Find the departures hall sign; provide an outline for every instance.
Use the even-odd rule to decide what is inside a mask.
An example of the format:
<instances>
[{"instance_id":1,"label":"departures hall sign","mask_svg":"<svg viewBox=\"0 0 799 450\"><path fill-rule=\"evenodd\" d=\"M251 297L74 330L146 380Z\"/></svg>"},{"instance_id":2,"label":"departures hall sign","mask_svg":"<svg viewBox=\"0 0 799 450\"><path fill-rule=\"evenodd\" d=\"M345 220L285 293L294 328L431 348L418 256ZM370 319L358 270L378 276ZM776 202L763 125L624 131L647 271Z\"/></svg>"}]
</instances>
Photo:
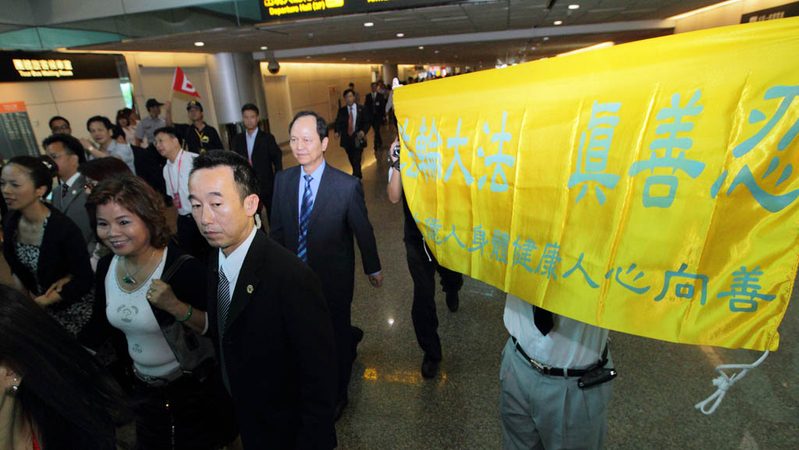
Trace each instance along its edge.
<instances>
[{"instance_id":1,"label":"departures hall sign","mask_svg":"<svg viewBox=\"0 0 799 450\"><path fill-rule=\"evenodd\" d=\"M459 1L447 0L259 0L261 4L262 18L267 22L285 20L302 19L316 17L364 13L439 5L444 4L459 3Z\"/></svg>"}]
</instances>

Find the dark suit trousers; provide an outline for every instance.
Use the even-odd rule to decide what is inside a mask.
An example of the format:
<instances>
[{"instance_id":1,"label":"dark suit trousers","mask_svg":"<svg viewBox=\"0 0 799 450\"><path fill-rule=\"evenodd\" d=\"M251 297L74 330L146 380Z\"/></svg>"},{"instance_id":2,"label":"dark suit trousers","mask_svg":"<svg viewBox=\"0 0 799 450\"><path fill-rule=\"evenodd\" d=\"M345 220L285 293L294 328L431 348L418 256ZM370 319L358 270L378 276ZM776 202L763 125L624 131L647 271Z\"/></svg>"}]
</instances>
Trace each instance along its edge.
<instances>
[{"instance_id":1,"label":"dark suit trousers","mask_svg":"<svg viewBox=\"0 0 799 450\"><path fill-rule=\"evenodd\" d=\"M336 346L336 350L338 369L338 379L337 402L348 398L348 387L352 371L352 367L355 357L355 346L351 322L351 299L346 303L340 299L338 302L328 302Z\"/></svg>"},{"instance_id":2,"label":"dark suit trousers","mask_svg":"<svg viewBox=\"0 0 799 450\"><path fill-rule=\"evenodd\" d=\"M363 148L358 148L353 141L348 142L344 142L343 146L348 156L349 161L352 167L352 175L362 180L362 173L361 166L362 160Z\"/></svg>"},{"instance_id":3,"label":"dark suit trousers","mask_svg":"<svg viewBox=\"0 0 799 450\"><path fill-rule=\"evenodd\" d=\"M374 131L374 149L378 151L378 148L382 147L382 137L380 131L383 122L382 118L378 118L380 119L375 119L372 123L372 128Z\"/></svg>"},{"instance_id":4,"label":"dark suit trousers","mask_svg":"<svg viewBox=\"0 0 799 450\"><path fill-rule=\"evenodd\" d=\"M435 274L437 270L441 278L441 285L445 293L457 293L463 285L463 275L439 265L435 258L422 241L412 240L405 242L407 262L414 285L412 312L412 319L418 343L428 357L435 360L441 360L442 354L440 339L437 332L438 322L435 301Z\"/></svg>"},{"instance_id":5,"label":"dark suit trousers","mask_svg":"<svg viewBox=\"0 0 799 450\"><path fill-rule=\"evenodd\" d=\"M200 232L194 220L191 215L178 215L177 222L177 240L180 247L187 253L193 256L203 262L207 262L208 254L211 248L206 240Z\"/></svg>"}]
</instances>

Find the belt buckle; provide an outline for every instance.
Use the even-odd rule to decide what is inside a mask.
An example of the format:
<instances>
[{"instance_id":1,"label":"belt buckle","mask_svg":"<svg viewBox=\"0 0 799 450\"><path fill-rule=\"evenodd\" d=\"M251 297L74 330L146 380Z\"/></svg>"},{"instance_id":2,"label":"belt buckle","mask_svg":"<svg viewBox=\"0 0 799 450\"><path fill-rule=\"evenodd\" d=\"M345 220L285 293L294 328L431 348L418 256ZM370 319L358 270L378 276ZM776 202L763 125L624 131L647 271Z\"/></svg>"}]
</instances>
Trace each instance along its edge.
<instances>
[{"instance_id":1,"label":"belt buckle","mask_svg":"<svg viewBox=\"0 0 799 450\"><path fill-rule=\"evenodd\" d=\"M541 363L531 358L529 358L529 360L532 366L541 373L547 375L548 375L551 368L550 366Z\"/></svg>"}]
</instances>

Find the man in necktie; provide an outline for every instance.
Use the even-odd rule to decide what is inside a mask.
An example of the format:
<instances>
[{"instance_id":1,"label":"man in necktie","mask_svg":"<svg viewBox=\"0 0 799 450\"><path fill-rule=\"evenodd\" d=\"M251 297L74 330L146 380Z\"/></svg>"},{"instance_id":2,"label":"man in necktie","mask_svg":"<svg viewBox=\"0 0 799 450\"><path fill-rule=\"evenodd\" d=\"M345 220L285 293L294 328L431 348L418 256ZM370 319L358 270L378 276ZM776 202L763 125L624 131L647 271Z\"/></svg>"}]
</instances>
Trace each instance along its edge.
<instances>
[{"instance_id":1,"label":"man in necktie","mask_svg":"<svg viewBox=\"0 0 799 450\"><path fill-rule=\"evenodd\" d=\"M348 387L357 344L363 332L351 326L351 305L353 300L355 263L354 238L357 238L362 257L364 271L373 287L380 287L383 279L373 230L368 218L362 186L359 180L340 171L325 162L324 153L328 144L327 123L314 112L303 111L296 114L290 125L290 144L292 152L300 165L279 172L275 178L270 237L296 254L319 276L326 301L331 312L338 358L339 372L336 417L340 415L348 401Z\"/></svg>"},{"instance_id":2,"label":"man in necktie","mask_svg":"<svg viewBox=\"0 0 799 450\"><path fill-rule=\"evenodd\" d=\"M504 449L545 449L566 448L601 449L607 430L607 408L613 387L609 381L616 375L608 349L608 330L585 324L532 305L513 295L507 294L503 321L510 336L504 348L500 371L501 388L500 401Z\"/></svg>"},{"instance_id":3,"label":"man in necktie","mask_svg":"<svg viewBox=\"0 0 799 450\"><path fill-rule=\"evenodd\" d=\"M362 178L361 164L363 149L365 145L365 134L369 131L370 121L369 114L365 111L364 107L355 102L355 92L351 89L346 89L343 94L346 104L340 108L337 115L335 128L337 133L340 137L340 145L346 151L350 163L352 167L352 175L357 178Z\"/></svg>"},{"instance_id":4,"label":"man in necktie","mask_svg":"<svg viewBox=\"0 0 799 450\"><path fill-rule=\"evenodd\" d=\"M386 98L383 93L384 85L381 79L378 83L371 83L371 92L367 95L364 103L364 107L370 116L370 122L374 135L374 149L376 153L382 146L382 139L380 130L385 118L385 108Z\"/></svg>"},{"instance_id":5,"label":"man in necktie","mask_svg":"<svg viewBox=\"0 0 799 450\"><path fill-rule=\"evenodd\" d=\"M96 244L95 233L91 226L89 215L85 207L87 195L83 189L86 179L78 170L78 166L87 160L81 142L70 135L62 134L56 134L44 139L43 146L47 154L54 160L58 168L58 176L60 189L55 191L52 196L52 203L55 208L66 215L77 225L87 245L87 249L90 255L94 252Z\"/></svg>"},{"instance_id":6,"label":"man in necktie","mask_svg":"<svg viewBox=\"0 0 799 450\"><path fill-rule=\"evenodd\" d=\"M223 381L233 399L244 448L279 449L299 448L330 449L337 446L333 418L336 394L337 370L332 324L318 277L295 254L276 244L255 226L254 218L259 206L258 183L249 161L232 151L209 151L195 158L189 181L189 198L194 219L210 245L218 249L209 256L209 308L208 312L209 332L215 334Z\"/></svg>"}]
</instances>

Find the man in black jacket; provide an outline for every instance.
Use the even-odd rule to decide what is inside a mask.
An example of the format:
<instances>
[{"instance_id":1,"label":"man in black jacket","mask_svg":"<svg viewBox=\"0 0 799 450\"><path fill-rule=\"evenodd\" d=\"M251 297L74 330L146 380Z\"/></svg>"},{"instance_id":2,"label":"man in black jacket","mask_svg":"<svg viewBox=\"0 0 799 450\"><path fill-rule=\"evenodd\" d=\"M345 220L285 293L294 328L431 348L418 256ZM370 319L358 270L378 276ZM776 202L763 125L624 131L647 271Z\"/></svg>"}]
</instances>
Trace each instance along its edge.
<instances>
[{"instance_id":1,"label":"man in black jacket","mask_svg":"<svg viewBox=\"0 0 799 450\"><path fill-rule=\"evenodd\" d=\"M294 255L271 240L253 225L259 202L258 189L253 170L244 158L232 152L210 151L196 158L190 180L190 198L194 218L211 246L220 249L211 254L208 277L208 310L209 332L216 334L224 384L232 395L244 447L255 449L329 449L336 446L333 412L336 389L336 359L331 321L318 277Z\"/></svg>"},{"instance_id":2,"label":"man in black jacket","mask_svg":"<svg viewBox=\"0 0 799 450\"><path fill-rule=\"evenodd\" d=\"M365 136L369 129L369 116L363 107L355 102L355 92L351 89L346 89L343 96L347 104L338 110L335 129L337 134L340 135L340 145L346 151L348 158L353 170L352 175L360 179L362 178L361 164L363 149L366 145Z\"/></svg>"},{"instance_id":3,"label":"man in black jacket","mask_svg":"<svg viewBox=\"0 0 799 450\"><path fill-rule=\"evenodd\" d=\"M380 129L384 121L385 116L386 98L382 92L382 80L381 83L371 83L371 92L367 95L364 103L364 107L369 114L371 126L374 132L374 149L376 153L382 146L382 137L380 133Z\"/></svg>"},{"instance_id":4,"label":"man in black jacket","mask_svg":"<svg viewBox=\"0 0 799 450\"><path fill-rule=\"evenodd\" d=\"M275 174L282 169L282 152L277 143L275 138L271 133L260 130L258 126L259 122L259 110L256 105L249 103L241 107L242 121L246 131L234 136L233 147L234 151L247 159L254 170L260 186L260 197L261 203L266 209L266 216L268 221L271 213L272 195Z\"/></svg>"}]
</instances>

